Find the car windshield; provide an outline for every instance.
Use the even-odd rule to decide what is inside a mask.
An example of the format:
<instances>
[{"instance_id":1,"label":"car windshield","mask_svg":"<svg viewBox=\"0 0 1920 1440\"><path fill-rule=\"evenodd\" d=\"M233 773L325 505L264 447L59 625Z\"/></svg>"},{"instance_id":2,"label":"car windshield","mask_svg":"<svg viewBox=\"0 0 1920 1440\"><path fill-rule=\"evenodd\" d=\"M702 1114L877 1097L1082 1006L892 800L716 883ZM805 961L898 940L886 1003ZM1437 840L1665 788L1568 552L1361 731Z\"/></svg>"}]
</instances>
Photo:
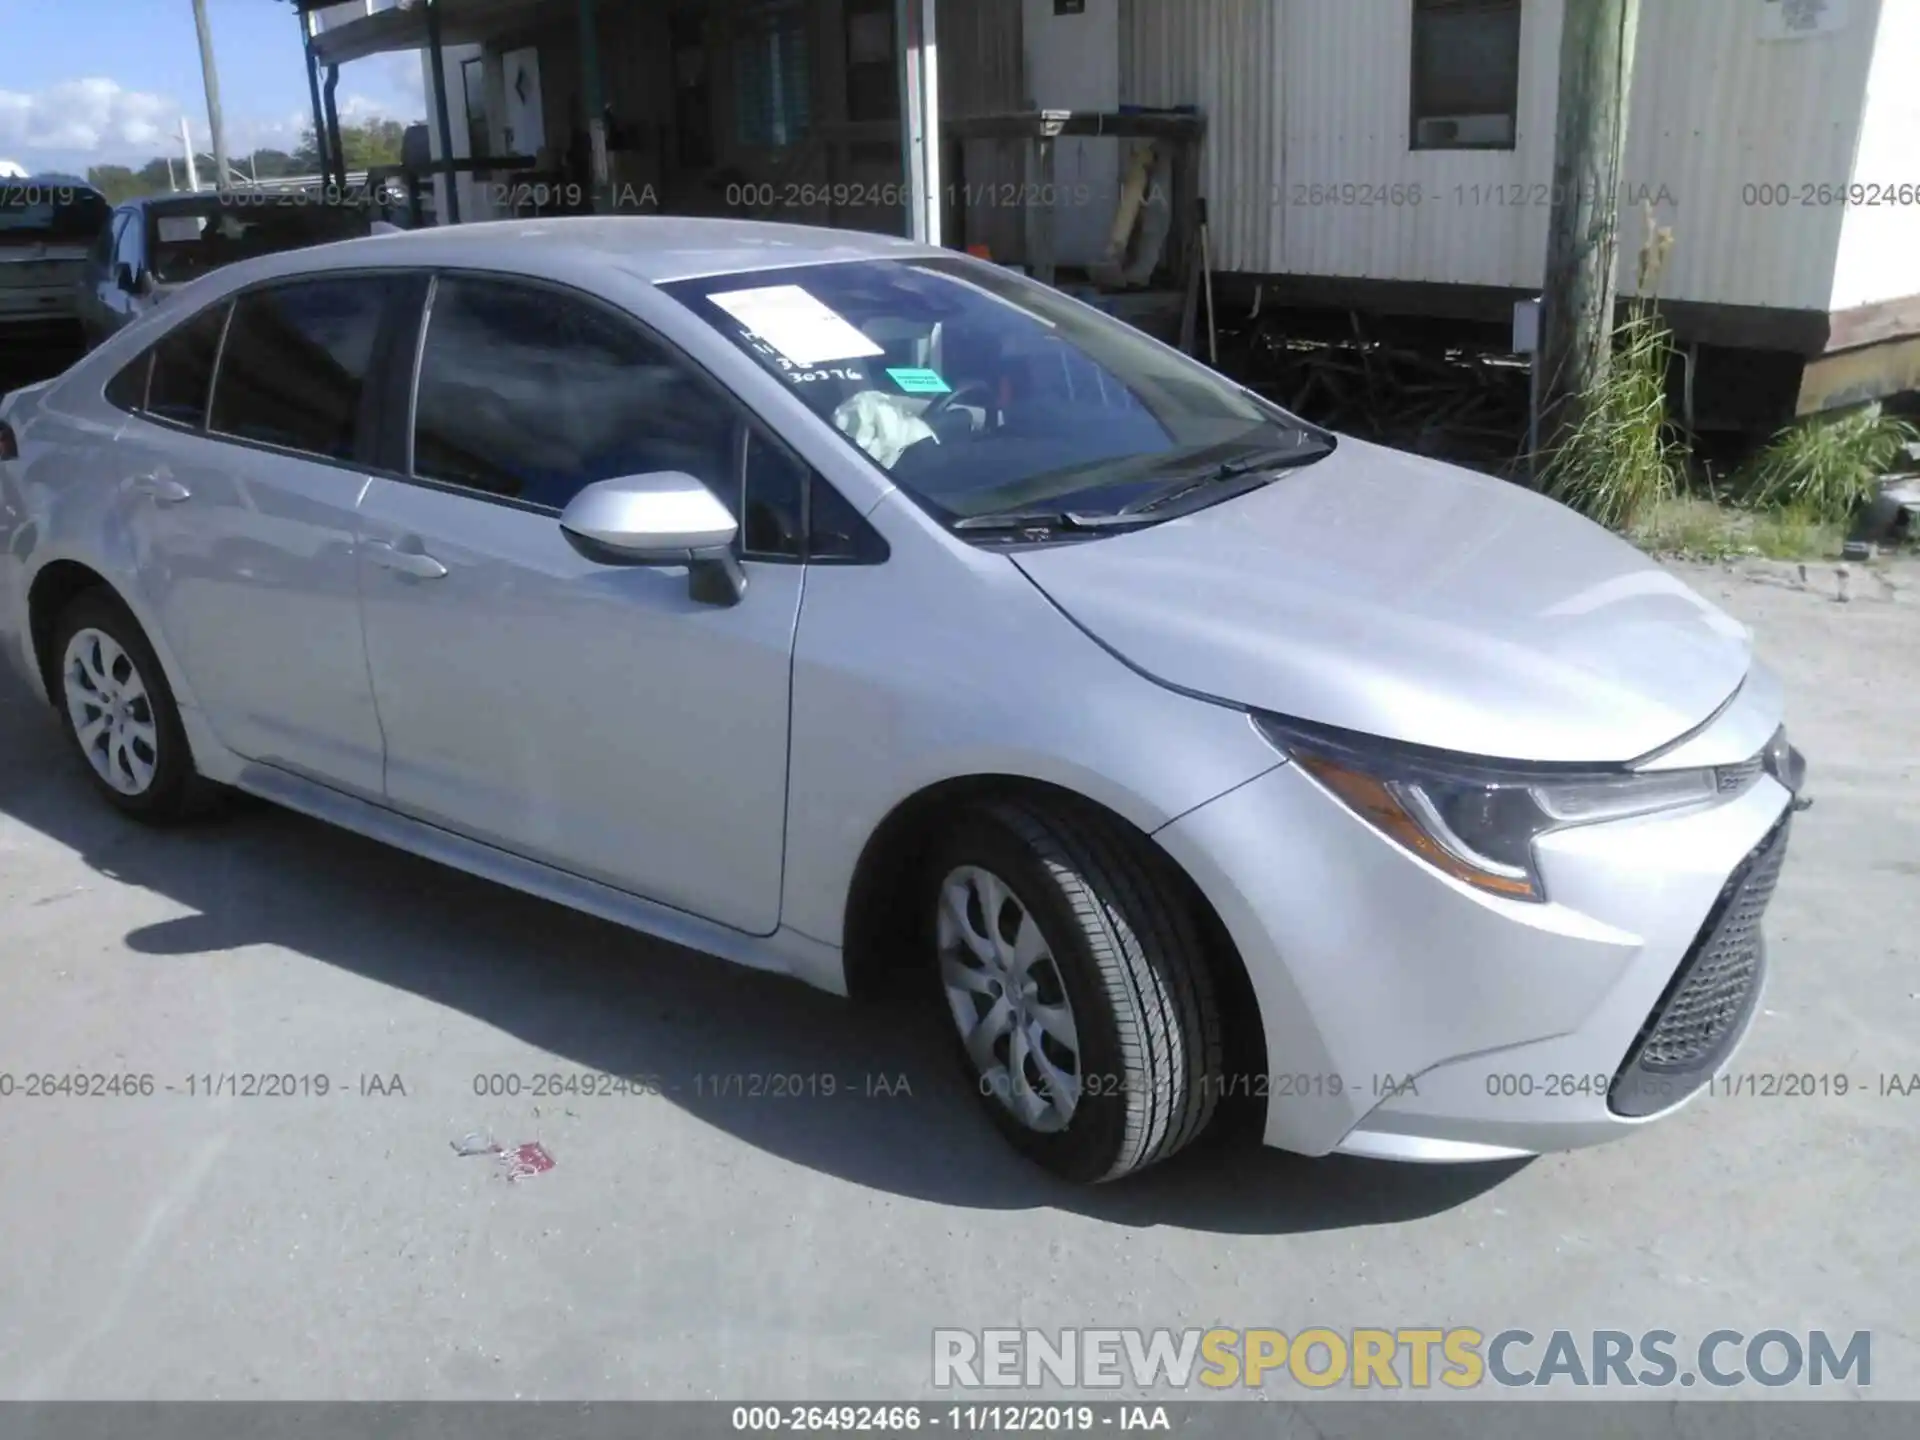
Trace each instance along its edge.
<instances>
[{"instance_id":1,"label":"car windshield","mask_svg":"<svg viewBox=\"0 0 1920 1440\"><path fill-rule=\"evenodd\" d=\"M0 243L62 242L91 243L110 217L110 207L102 195L82 182L64 177L43 177L0 181Z\"/></svg>"},{"instance_id":2,"label":"car windshield","mask_svg":"<svg viewBox=\"0 0 1920 1440\"><path fill-rule=\"evenodd\" d=\"M255 256L368 235L374 215L367 207L311 204L289 200L283 203L212 204L203 209L157 211L148 214L148 253L155 278L164 283L182 283L207 272Z\"/></svg>"},{"instance_id":3,"label":"car windshield","mask_svg":"<svg viewBox=\"0 0 1920 1440\"><path fill-rule=\"evenodd\" d=\"M1273 451L1298 464L1305 445L1324 446L1326 438L1277 408L1126 325L1007 270L966 257L835 263L680 281L662 287L790 386L794 394L940 518L952 522L1048 507L1108 517L1149 500L1180 478L1234 469Z\"/></svg>"}]
</instances>

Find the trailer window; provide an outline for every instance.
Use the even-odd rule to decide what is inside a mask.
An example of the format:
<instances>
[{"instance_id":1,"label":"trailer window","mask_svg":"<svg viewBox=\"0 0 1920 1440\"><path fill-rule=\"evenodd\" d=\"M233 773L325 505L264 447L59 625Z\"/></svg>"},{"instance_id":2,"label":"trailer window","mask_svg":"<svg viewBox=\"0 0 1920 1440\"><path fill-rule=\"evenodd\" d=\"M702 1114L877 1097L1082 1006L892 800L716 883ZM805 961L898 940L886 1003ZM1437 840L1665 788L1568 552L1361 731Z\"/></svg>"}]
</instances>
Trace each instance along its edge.
<instances>
[{"instance_id":1,"label":"trailer window","mask_svg":"<svg viewBox=\"0 0 1920 1440\"><path fill-rule=\"evenodd\" d=\"M1411 149L1513 149L1515 145L1520 56L1521 0L1413 0Z\"/></svg>"}]
</instances>

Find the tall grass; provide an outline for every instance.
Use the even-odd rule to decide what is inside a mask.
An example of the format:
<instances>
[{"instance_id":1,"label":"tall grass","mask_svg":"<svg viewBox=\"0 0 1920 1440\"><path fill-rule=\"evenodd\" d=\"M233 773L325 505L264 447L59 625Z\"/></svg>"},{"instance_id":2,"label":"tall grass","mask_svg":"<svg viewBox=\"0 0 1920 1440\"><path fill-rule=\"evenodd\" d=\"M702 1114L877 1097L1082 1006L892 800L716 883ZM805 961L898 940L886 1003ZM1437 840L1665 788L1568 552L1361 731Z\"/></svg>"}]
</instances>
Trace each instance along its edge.
<instances>
[{"instance_id":1,"label":"tall grass","mask_svg":"<svg viewBox=\"0 0 1920 1440\"><path fill-rule=\"evenodd\" d=\"M1813 418L1782 430L1749 464L1739 482L1743 500L1752 508L1793 513L1831 524L1842 523L1877 494L1879 479L1895 467L1903 449L1920 435L1910 424L1884 414L1877 402L1843 414Z\"/></svg>"},{"instance_id":2,"label":"tall grass","mask_svg":"<svg viewBox=\"0 0 1920 1440\"><path fill-rule=\"evenodd\" d=\"M1597 388L1580 399L1582 407L1575 423L1547 458L1539 480L1544 491L1610 528L1626 529L1653 507L1670 500L1679 491L1683 452L1668 421L1667 378L1672 351L1671 333L1660 319L1651 296L1672 244L1672 231L1655 225L1650 206L1642 206L1646 236L1640 251L1637 294L1612 334L1611 356Z\"/></svg>"}]
</instances>

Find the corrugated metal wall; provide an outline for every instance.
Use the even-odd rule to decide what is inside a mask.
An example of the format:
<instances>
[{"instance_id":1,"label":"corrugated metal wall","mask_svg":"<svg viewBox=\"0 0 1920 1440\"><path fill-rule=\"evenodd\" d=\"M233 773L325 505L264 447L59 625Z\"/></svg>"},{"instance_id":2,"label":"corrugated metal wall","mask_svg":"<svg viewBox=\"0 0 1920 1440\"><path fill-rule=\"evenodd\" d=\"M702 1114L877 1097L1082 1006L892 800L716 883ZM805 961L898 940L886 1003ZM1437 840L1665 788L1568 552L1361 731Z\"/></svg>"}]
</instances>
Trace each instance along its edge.
<instances>
[{"instance_id":1,"label":"corrugated metal wall","mask_svg":"<svg viewBox=\"0 0 1920 1440\"><path fill-rule=\"evenodd\" d=\"M948 118L1023 110L1029 104L1024 53L1022 0L945 0L937 8L941 113ZM1019 195L1023 171L1021 147L1001 142L972 140L950 147L944 184L950 198L949 214L964 227L969 243L986 245L994 256L1004 261L1025 260L1025 222L1020 207L1009 200ZM949 167L956 158L961 168L956 176Z\"/></svg>"},{"instance_id":2,"label":"corrugated metal wall","mask_svg":"<svg viewBox=\"0 0 1920 1440\"><path fill-rule=\"evenodd\" d=\"M1524 0L1517 144L1513 151L1411 151L1408 144L1412 0L1123 0L1122 99L1145 104L1198 103L1210 117L1206 182L1222 270L1504 286L1536 286L1542 277L1550 199L1561 0ZM1800 185L1843 184L1849 178L1879 0L1854 0L1849 24L1837 34L1779 43L1760 40L1761 0L1643 0L1625 180L1629 198L1655 197L1659 221L1675 231L1675 247L1659 288L1670 297L1716 303L1825 308L1832 286L1843 208L1800 204ZM1760 184L1793 185L1792 204L1759 204ZM1633 280L1638 228L1623 248L1623 280Z\"/></svg>"}]
</instances>

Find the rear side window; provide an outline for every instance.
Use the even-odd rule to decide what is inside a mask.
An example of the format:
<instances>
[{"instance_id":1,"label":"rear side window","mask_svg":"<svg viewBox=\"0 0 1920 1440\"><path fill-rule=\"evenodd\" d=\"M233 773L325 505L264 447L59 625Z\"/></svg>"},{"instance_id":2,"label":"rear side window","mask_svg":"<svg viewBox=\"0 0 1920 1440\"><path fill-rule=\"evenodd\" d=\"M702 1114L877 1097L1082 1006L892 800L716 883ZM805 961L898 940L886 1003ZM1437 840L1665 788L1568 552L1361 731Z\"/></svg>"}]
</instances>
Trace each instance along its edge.
<instances>
[{"instance_id":1,"label":"rear side window","mask_svg":"<svg viewBox=\"0 0 1920 1440\"><path fill-rule=\"evenodd\" d=\"M354 459L358 418L391 283L386 277L363 276L296 282L242 294L236 301L222 356L208 428L216 433L339 460Z\"/></svg>"},{"instance_id":2,"label":"rear side window","mask_svg":"<svg viewBox=\"0 0 1920 1440\"><path fill-rule=\"evenodd\" d=\"M681 471L701 480L732 507L739 493L735 410L716 390L647 333L598 307L551 290L486 279L442 277L434 290L417 384L413 472L427 478L560 510L588 483L647 472Z\"/></svg>"},{"instance_id":3,"label":"rear side window","mask_svg":"<svg viewBox=\"0 0 1920 1440\"><path fill-rule=\"evenodd\" d=\"M117 373L105 388L105 398L112 405L129 412L136 412L145 407L149 372L153 361L153 351L147 351Z\"/></svg>"},{"instance_id":4,"label":"rear side window","mask_svg":"<svg viewBox=\"0 0 1920 1440\"><path fill-rule=\"evenodd\" d=\"M147 390L146 411L154 417L197 428L205 419L215 363L229 306L223 302L209 308L172 331L154 349L152 375Z\"/></svg>"}]
</instances>

